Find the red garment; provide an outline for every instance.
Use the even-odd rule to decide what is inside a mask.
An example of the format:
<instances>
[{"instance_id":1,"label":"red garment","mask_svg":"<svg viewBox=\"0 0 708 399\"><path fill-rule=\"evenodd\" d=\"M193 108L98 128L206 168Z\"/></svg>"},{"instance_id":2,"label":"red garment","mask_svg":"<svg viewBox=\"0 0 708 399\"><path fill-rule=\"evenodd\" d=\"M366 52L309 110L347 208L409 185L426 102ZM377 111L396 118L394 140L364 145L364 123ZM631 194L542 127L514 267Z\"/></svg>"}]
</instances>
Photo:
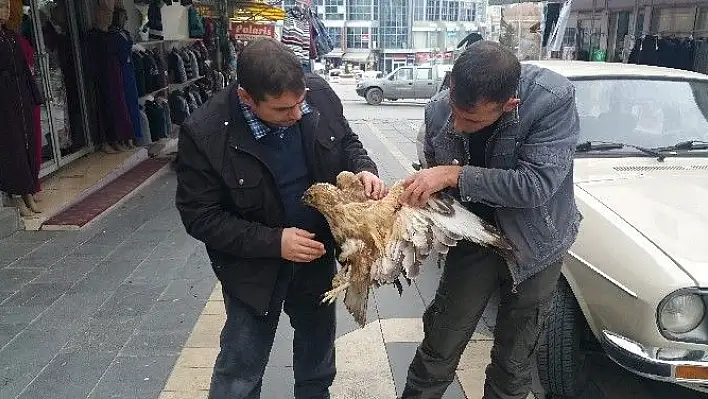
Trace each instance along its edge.
<instances>
[{"instance_id":1,"label":"red garment","mask_svg":"<svg viewBox=\"0 0 708 399\"><path fill-rule=\"evenodd\" d=\"M36 104L33 108L32 121L37 144L35 147L37 165L42 165L42 147L41 143L43 142L42 138L41 119L41 106ZM24 52L27 63L32 74L36 78L34 50L30 43L21 35L17 35L20 46ZM41 190L39 179L36 179L36 192L42 191Z\"/></svg>"}]
</instances>

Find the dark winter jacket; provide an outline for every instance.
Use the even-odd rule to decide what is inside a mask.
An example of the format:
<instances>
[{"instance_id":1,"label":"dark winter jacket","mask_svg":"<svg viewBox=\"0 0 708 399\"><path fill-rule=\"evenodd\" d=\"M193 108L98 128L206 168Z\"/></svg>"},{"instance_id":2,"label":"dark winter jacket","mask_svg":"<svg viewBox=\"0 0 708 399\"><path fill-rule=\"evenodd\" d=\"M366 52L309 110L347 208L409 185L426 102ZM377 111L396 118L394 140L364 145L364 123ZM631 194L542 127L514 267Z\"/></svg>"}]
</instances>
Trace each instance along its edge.
<instances>
[{"instance_id":1,"label":"dark winter jacket","mask_svg":"<svg viewBox=\"0 0 708 399\"><path fill-rule=\"evenodd\" d=\"M236 297L248 305L258 314L265 314L280 267L292 264L281 258L281 235L285 222L285 214L271 170L261 147L248 127L238 104L235 82L216 94L181 126L178 155L176 205L188 233L205 244L215 272L228 294ZM306 101L314 111L304 115L299 123L312 181L335 183L337 174L345 169L354 172L367 171L377 174L377 168L344 117L341 102L335 93L321 77L308 73Z\"/></svg>"}]
</instances>

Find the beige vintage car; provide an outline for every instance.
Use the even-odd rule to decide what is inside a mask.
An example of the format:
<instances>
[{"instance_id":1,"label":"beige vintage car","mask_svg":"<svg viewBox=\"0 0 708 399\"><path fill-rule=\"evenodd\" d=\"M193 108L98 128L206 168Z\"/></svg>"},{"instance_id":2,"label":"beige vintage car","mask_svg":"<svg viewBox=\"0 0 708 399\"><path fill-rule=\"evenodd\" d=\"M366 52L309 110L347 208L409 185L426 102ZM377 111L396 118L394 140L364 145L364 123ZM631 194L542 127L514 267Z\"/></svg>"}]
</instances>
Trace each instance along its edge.
<instances>
[{"instance_id":1,"label":"beige vintage car","mask_svg":"<svg viewBox=\"0 0 708 399\"><path fill-rule=\"evenodd\" d=\"M676 383L708 393L708 187L708 75L656 67L623 64L562 61L531 61L567 76L574 83L581 130L574 166L575 198L584 219L576 242L568 253L556 291L553 310L538 346L537 364L542 387L555 398L573 397L585 388L587 378L583 360L591 350L604 351L614 362L639 375L652 379ZM422 143L424 131L422 127L418 139L418 155L423 168Z\"/></svg>"}]
</instances>

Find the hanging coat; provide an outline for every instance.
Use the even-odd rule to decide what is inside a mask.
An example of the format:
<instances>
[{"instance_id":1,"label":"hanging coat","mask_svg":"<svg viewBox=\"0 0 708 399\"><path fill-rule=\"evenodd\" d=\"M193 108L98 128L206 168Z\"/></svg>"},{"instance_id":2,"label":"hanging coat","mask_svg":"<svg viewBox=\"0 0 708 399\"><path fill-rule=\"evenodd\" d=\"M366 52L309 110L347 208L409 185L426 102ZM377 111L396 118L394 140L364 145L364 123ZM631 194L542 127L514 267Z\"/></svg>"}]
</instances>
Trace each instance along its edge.
<instances>
[{"instance_id":1,"label":"hanging coat","mask_svg":"<svg viewBox=\"0 0 708 399\"><path fill-rule=\"evenodd\" d=\"M2 137L2 144L0 148L0 190L12 194L23 195L37 193L39 166L36 154L37 148L40 144L34 131L33 114L34 107L41 103L41 95L27 63L17 35L14 31L0 28L0 94L0 120L4 126L0 130Z\"/></svg>"}]
</instances>

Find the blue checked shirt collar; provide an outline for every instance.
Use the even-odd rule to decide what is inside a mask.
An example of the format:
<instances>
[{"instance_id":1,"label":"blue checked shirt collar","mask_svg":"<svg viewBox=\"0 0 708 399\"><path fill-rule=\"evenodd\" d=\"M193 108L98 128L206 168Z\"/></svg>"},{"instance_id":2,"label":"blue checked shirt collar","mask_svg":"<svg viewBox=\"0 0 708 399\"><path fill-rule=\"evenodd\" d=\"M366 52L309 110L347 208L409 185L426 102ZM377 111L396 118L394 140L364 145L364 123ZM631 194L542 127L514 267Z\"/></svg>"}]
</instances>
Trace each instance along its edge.
<instances>
[{"instance_id":1,"label":"blue checked shirt collar","mask_svg":"<svg viewBox=\"0 0 708 399\"><path fill-rule=\"evenodd\" d=\"M268 126L259 119L247 105L240 101L240 107L246 122L256 140L260 139L271 133L278 133L288 129L287 127L272 127ZM301 106L301 112L303 115L312 112L312 108L304 100Z\"/></svg>"}]
</instances>

